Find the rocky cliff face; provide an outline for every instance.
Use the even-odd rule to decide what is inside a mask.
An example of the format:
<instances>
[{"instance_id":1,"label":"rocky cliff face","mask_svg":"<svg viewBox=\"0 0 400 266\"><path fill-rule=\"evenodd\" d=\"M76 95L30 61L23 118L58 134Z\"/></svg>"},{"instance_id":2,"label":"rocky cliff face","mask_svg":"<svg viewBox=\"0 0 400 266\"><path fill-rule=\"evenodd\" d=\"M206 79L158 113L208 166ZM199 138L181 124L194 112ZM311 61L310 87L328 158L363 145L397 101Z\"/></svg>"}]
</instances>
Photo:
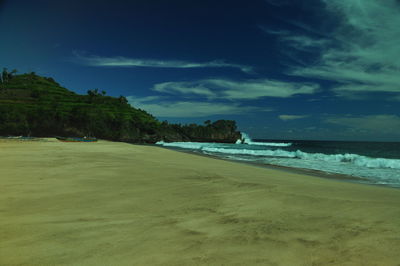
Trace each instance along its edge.
<instances>
[{"instance_id":1,"label":"rocky cliff face","mask_svg":"<svg viewBox=\"0 0 400 266\"><path fill-rule=\"evenodd\" d=\"M239 131L237 131L236 122L231 120L219 120L212 123L206 120L205 125L198 125L194 124L188 125L166 125L160 130L160 134L158 138L166 142L188 141L197 142L214 142L231 143L235 143L237 139L240 139L241 135Z\"/></svg>"},{"instance_id":2,"label":"rocky cliff face","mask_svg":"<svg viewBox=\"0 0 400 266\"><path fill-rule=\"evenodd\" d=\"M161 136L156 138L156 139L165 141L166 142L189 142L187 141L194 142L208 142L231 143L235 143L239 138L240 140L241 135L239 131L225 131L221 130L220 132L211 132L208 134L203 135L191 134L183 134L178 132L174 133L170 133L161 135Z\"/></svg>"}]
</instances>

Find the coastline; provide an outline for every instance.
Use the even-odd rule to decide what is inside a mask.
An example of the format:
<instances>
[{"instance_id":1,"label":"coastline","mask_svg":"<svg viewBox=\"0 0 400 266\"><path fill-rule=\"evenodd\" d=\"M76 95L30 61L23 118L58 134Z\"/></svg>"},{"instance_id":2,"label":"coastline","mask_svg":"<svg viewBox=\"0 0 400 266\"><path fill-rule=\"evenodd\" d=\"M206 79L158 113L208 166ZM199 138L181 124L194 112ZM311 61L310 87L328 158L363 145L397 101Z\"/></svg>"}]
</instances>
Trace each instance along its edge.
<instances>
[{"instance_id":1,"label":"coastline","mask_svg":"<svg viewBox=\"0 0 400 266\"><path fill-rule=\"evenodd\" d=\"M318 170L285 166L263 163L242 160L238 160L227 158L223 158L215 155L209 154L205 154L197 151L193 151L186 149L175 147L168 147L156 145L148 145L150 146L154 146L172 150L200 156L208 157L219 160L241 163L258 167L269 169L273 169L302 175L328 179L339 180L345 182L382 187L388 187L396 189L399 189L400 187L390 186L381 184L371 183L371 181L365 178L354 176L336 173L326 172Z\"/></svg>"},{"instance_id":2,"label":"coastline","mask_svg":"<svg viewBox=\"0 0 400 266\"><path fill-rule=\"evenodd\" d=\"M247 265L397 265L400 258L397 248L400 244L400 194L398 189L347 182L258 166L181 152L152 145L136 145L101 140L97 143L63 143L46 138L46 141L0 141L0 241L0 265Z\"/></svg>"}]
</instances>

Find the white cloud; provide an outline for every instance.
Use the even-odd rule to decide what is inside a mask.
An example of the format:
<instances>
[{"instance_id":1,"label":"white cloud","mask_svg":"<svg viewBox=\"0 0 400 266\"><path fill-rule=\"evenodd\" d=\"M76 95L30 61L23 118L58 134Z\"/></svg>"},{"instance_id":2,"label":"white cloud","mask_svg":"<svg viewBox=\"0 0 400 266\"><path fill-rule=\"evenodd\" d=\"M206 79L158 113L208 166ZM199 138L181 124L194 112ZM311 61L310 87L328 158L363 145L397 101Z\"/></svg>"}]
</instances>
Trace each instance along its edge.
<instances>
[{"instance_id":1,"label":"white cloud","mask_svg":"<svg viewBox=\"0 0 400 266\"><path fill-rule=\"evenodd\" d=\"M158 117L205 117L215 115L223 115L242 114L253 111L270 111L268 108L262 108L245 106L241 106L238 104L230 104L214 102L181 101L170 101L158 96L141 97L131 96L127 96L128 101L133 107L142 109Z\"/></svg>"},{"instance_id":2,"label":"white cloud","mask_svg":"<svg viewBox=\"0 0 400 266\"><path fill-rule=\"evenodd\" d=\"M284 32L268 32L280 35L282 41L291 47L301 51L319 51L321 55L318 61L311 65L295 67L290 73L297 76L317 78L324 80L330 80L340 83L334 90L339 96L349 96L353 94L361 94L371 92L390 92L400 93L400 63L398 59L400 52L400 2L396 0L367 0L363 1L357 0L320 0L326 5L326 17L338 20L338 27L330 34L319 34L318 30L308 31L300 24L302 31L310 35L297 35Z\"/></svg>"},{"instance_id":3,"label":"white cloud","mask_svg":"<svg viewBox=\"0 0 400 266\"><path fill-rule=\"evenodd\" d=\"M279 119L284 120L282 121L287 121L306 118L309 116L307 115L279 115L279 117L278 115Z\"/></svg>"},{"instance_id":4,"label":"white cloud","mask_svg":"<svg viewBox=\"0 0 400 266\"><path fill-rule=\"evenodd\" d=\"M192 94L200 96L204 96L210 98L215 98L216 96L215 92L208 88L203 84L200 82L165 82L163 83L155 84L152 89L153 90L159 92L171 94Z\"/></svg>"},{"instance_id":5,"label":"white cloud","mask_svg":"<svg viewBox=\"0 0 400 266\"><path fill-rule=\"evenodd\" d=\"M153 92L162 93L157 96L139 97L131 96L127 97L130 104L134 106L145 110L159 117L204 117L214 115L241 114L255 111L262 112L273 110L267 107L265 108L250 106L238 102L241 100L254 100L263 97L277 97L284 98L291 97L298 94L312 94L318 91L319 86L315 84L303 83L293 83L262 79L256 80L236 81L224 79L203 79L205 80L177 82L167 82L156 84L152 87ZM172 97L184 100L171 100ZM229 100L228 104L225 100Z\"/></svg>"},{"instance_id":6,"label":"white cloud","mask_svg":"<svg viewBox=\"0 0 400 266\"><path fill-rule=\"evenodd\" d=\"M329 41L323 38L319 38L311 37L304 35L296 35L289 31L285 30L274 30L263 27L260 28L264 31L269 34L279 36L281 42L282 42L286 45L301 51L306 51L315 52L315 49L319 49L323 47L329 43ZM296 24L297 27L303 27L305 26Z\"/></svg>"},{"instance_id":7,"label":"white cloud","mask_svg":"<svg viewBox=\"0 0 400 266\"><path fill-rule=\"evenodd\" d=\"M301 94L312 94L318 92L319 86L315 84L307 83L284 82L272 80L264 79L240 81L236 81L225 79L206 79L204 80L185 82L169 82L157 84L153 87L154 91L172 94L204 96L210 99L248 100L257 99L263 97L271 97L286 98Z\"/></svg>"},{"instance_id":8,"label":"white cloud","mask_svg":"<svg viewBox=\"0 0 400 266\"><path fill-rule=\"evenodd\" d=\"M308 51L312 49L318 48L327 44L327 40L322 39L318 39L312 38L305 36L294 35L290 34L290 35L283 36L282 39L288 44L299 50L303 50Z\"/></svg>"},{"instance_id":9,"label":"white cloud","mask_svg":"<svg viewBox=\"0 0 400 266\"><path fill-rule=\"evenodd\" d=\"M144 59L135 58L119 57L113 57L89 56L85 56L75 52L74 55L75 56L74 60L82 64L91 66L100 67L137 67L160 68L178 68L182 69L197 68L236 68L246 73L252 73L253 69L251 66L229 63L219 60L212 61L206 62L192 62L176 60L166 60Z\"/></svg>"},{"instance_id":10,"label":"white cloud","mask_svg":"<svg viewBox=\"0 0 400 266\"><path fill-rule=\"evenodd\" d=\"M388 115L379 115L357 116L333 117L325 119L326 123L334 124L358 130L370 134L394 134L398 135L398 132L400 132L400 116L394 115Z\"/></svg>"},{"instance_id":11,"label":"white cloud","mask_svg":"<svg viewBox=\"0 0 400 266\"><path fill-rule=\"evenodd\" d=\"M131 96L127 97L130 104L135 107L143 109L159 117L204 117L214 115L241 114L256 111L261 112L272 111L272 109L267 107L264 108L244 105L238 101L243 100L252 100L264 97L277 97L284 98L291 97L298 94L313 94L318 90L319 86L314 84L302 83L291 83L264 79L256 80L236 81L224 79L205 79L205 80L178 82L167 82L155 84L151 90L163 94L157 96L139 97ZM176 98L184 100L171 100L172 97ZM229 100L228 104L225 100Z\"/></svg>"}]
</instances>

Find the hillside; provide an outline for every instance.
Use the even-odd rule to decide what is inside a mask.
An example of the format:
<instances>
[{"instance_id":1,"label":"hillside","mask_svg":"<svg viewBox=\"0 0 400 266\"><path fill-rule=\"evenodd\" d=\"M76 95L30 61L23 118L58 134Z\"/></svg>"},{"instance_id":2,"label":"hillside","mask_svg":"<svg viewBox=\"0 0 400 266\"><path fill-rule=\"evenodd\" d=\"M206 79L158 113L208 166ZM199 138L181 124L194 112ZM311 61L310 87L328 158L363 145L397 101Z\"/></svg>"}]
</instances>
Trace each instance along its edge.
<instances>
[{"instance_id":1,"label":"hillside","mask_svg":"<svg viewBox=\"0 0 400 266\"><path fill-rule=\"evenodd\" d=\"M213 123L208 122L204 125L177 125L159 121L153 116L145 111L132 107L123 96L117 97L106 96L105 91L89 90L87 95L79 95L63 87L51 78L41 77L34 73L17 75L3 72L0 84L0 136L17 135L42 137L61 136L91 136L104 139L141 143L153 143L160 140L169 141L200 141L233 142L240 137L240 133L236 131L236 125L234 121L220 120Z\"/></svg>"}]
</instances>

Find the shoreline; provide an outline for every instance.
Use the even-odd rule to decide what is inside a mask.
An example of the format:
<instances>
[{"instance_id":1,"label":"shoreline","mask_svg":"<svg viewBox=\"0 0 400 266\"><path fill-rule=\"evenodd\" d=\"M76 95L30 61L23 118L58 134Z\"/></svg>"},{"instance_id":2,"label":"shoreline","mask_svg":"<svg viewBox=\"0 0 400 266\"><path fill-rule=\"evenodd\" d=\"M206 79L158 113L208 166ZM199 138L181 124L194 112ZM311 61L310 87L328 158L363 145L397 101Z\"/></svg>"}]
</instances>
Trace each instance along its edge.
<instances>
[{"instance_id":1,"label":"shoreline","mask_svg":"<svg viewBox=\"0 0 400 266\"><path fill-rule=\"evenodd\" d=\"M227 158L223 158L215 155L202 153L194 150L190 150L182 148L176 147L168 147L155 144L147 144L150 146L154 146L158 147L186 153L191 154L208 157L225 161L227 161L246 164L268 169L272 169L309 176L312 176L320 178L327 179L339 180L345 182L356 184L368 185L372 186L385 187L396 189L400 189L400 186L392 186L384 184L372 183L369 179L361 177L354 176L336 173L321 171L323 170L317 170L304 168L300 168L285 166L263 163L242 160L238 160Z\"/></svg>"},{"instance_id":2,"label":"shoreline","mask_svg":"<svg viewBox=\"0 0 400 266\"><path fill-rule=\"evenodd\" d=\"M290 173L295 173L308 176L312 176L320 178L327 179L339 180L343 182L381 187L389 188L400 189L400 186L394 186L386 184L373 183L367 178L331 172L327 172L320 170L311 169L277 165L250 161L230 159L231 158L223 158L215 155L202 153L194 150L190 150L178 147L168 147L155 144L143 144L124 142L117 142L120 143L124 143L132 145L136 145L163 148L175 151L191 154L227 161L241 163L255 166L268 169L273 169L282 171L286 171ZM31 142L29 141L39 142L54 141L56 138L29 137L0 137L0 142ZM102 140L105 141L110 141L108 140Z\"/></svg>"},{"instance_id":3,"label":"shoreline","mask_svg":"<svg viewBox=\"0 0 400 266\"><path fill-rule=\"evenodd\" d=\"M18 141L0 142L0 265L216 265L381 265L396 266L400 260L398 249L400 245L400 194L397 188L370 186L263 167L177 151L153 145L138 145L100 140L96 143L65 143L50 138L43 141Z\"/></svg>"}]
</instances>

